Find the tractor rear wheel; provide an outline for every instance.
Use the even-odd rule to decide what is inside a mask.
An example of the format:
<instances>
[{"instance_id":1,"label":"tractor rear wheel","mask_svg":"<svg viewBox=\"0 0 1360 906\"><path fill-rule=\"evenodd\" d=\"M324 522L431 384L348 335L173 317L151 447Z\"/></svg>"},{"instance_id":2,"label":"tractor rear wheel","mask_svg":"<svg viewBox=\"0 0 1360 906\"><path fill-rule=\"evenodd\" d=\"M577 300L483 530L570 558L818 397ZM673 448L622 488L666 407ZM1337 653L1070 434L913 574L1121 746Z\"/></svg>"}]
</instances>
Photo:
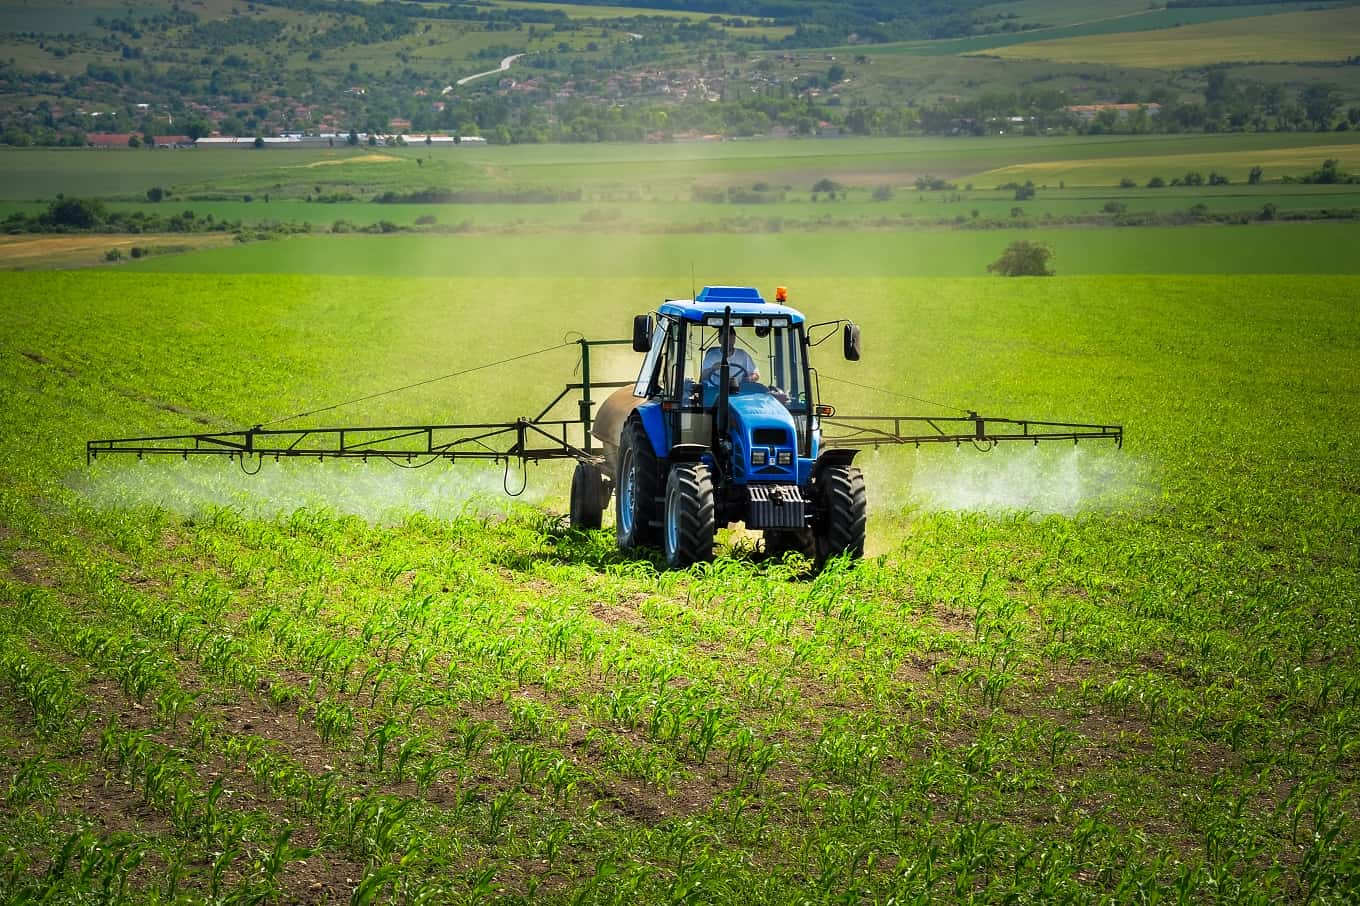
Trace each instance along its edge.
<instances>
[{"instance_id":1,"label":"tractor rear wheel","mask_svg":"<svg viewBox=\"0 0 1360 906\"><path fill-rule=\"evenodd\" d=\"M586 463L578 463L572 477L570 501L570 524L572 528L587 529L599 529L602 524L603 511L608 499L608 492L602 474L598 468Z\"/></svg>"},{"instance_id":2,"label":"tractor rear wheel","mask_svg":"<svg viewBox=\"0 0 1360 906\"><path fill-rule=\"evenodd\" d=\"M681 463L673 466L669 475L665 500L665 529L663 543L667 565L672 568L684 568L696 562L704 562L713 559L714 536L716 531L713 483L708 467L700 463Z\"/></svg>"},{"instance_id":3,"label":"tractor rear wheel","mask_svg":"<svg viewBox=\"0 0 1360 906\"><path fill-rule=\"evenodd\" d=\"M859 559L863 556L866 520L866 496L864 480L859 468L852 466L828 466L819 474L817 490L819 521L816 531L816 559L819 567L832 557L847 553L851 559Z\"/></svg>"},{"instance_id":4,"label":"tractor rear wheel","mask_svg":"<svg viewBox=\"0 0 1360 906\"><path fill-rule=\"evenodd\" d=\"M621 438L618 466L615 479L616 515L616 531L619 550L626 551L645 546L656 546L659 539L656 527L652 525L656 508L659 480L656 456L640 422L631 420L625 427Z\"/></svg>"}]
</instances>

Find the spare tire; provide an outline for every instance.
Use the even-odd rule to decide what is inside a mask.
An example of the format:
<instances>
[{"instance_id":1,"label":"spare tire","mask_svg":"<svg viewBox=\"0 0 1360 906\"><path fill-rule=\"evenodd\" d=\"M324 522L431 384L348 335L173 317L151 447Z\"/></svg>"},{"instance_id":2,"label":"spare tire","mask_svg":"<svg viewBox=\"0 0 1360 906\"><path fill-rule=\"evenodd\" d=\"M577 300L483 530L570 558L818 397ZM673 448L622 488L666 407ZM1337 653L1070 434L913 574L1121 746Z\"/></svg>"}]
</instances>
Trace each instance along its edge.
<instances>
[{"instance_id":1,"label":"spare tire","mask_svg":"<svg viewBox=\"0 0 1360 906\"><path fill-rule=\"evenodd\" d=\"M594 530L601 527L604 508L607 498L603 476L597 467L582 462L577 464L572 479L570 501L570 525L574 528Z\"/></svg>"}]
</instances>

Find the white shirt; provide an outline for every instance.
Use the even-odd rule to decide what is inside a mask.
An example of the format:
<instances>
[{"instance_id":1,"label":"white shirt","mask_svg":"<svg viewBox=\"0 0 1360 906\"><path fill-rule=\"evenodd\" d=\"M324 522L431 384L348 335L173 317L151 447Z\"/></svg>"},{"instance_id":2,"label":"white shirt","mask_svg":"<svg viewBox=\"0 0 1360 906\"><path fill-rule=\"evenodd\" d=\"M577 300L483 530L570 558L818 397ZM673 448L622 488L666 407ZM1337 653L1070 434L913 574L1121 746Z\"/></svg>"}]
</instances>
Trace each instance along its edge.
<instances>
[{"instance_id":1,"label":"white shirt","mask_svg":"<svg viewBox=\"0 0 1360 906\"><path fill-rule=\"evenodd\" d=\"M728 361L731 368L730 374L741 380L754 380L758 372L751 356L744 350L740 348L734 348L728 356ZM702 379L710 379L710 371L715 375L721 363L722 351L720 345L707 349L703 358L700 374Z\"/></svg>"}]
</instances>

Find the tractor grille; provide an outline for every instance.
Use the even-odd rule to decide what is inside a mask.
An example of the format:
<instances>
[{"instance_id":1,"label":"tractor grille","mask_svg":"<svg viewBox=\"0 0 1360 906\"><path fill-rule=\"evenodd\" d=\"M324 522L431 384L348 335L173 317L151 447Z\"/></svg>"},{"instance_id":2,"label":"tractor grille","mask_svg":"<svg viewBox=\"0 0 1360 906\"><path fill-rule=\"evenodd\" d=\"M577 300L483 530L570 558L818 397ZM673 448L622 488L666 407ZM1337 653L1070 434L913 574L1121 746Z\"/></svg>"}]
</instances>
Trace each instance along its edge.
<instances>
[{"instance_id":1,"label":"tractor grille","mask_svg":"<svg viewBox=\"0 0 1360 906\"><path fill-rule=\"evenodd\" d=\"M752 485L748 487L749 499L748 514L745 521L748 528L755 529L779 528L790 529L804 529L807 525L809 506L797 485Z\"/></svg>"}]
</instances>

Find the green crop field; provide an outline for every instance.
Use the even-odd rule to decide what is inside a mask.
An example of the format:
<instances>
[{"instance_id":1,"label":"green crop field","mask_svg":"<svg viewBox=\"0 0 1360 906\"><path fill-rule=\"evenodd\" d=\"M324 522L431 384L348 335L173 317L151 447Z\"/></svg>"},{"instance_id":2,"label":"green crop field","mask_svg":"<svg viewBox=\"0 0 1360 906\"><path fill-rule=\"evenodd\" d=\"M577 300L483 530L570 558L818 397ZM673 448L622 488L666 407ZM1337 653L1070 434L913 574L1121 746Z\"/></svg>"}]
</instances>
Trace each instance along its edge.
<instances>
[{"instance_id":1,"label":"green crop field","mask_svg":"<svg viewBox=\"0 0 1360 906\"><path fill-rule=\"evenodd\" d=\"M212 274L267 273L451 277L457 276L554 278L563 274L606 277L653 275L677 281L666 289L673 297L687 290L691 265L706 270L708 282L745 280L758 273L776 282L830 275L852 279L868 276L980 276L1011 240L1030 239L1050 243L1056 252L1055 266L1061 274L1360 273L1360 260L1350 252L1360 231L1350 224L1285 224L1232 227L1213 226L1160 228L898 231L830 230L810 233L597 235L582 231L515 235L429 235L300 237L203 251L192 255L157 257L121 266L146 271Z\"/></svg>"},{"instance_id":2,"label":"green crop field","mask_svg":"<svg viewBox=\"0 0 1360 906\"><path fill-rule=\"evenodd\" d=\"M793 286L793 301L815 318L854 317L865 330L864 362L819 355L823 395L846 411L942 411L910 396L1002 414L1122 421L1127 447L943 449L862 455L871 494L870 560L798 579L795 566L753 560L745 536L726 533L715 564L673 573L616 553L612 534L564 528L565 472L531 468L526 503L505 503L499 470L267 463L252 477L232 463L83 461L86 438L252 423L560 343L567 331L622 335L631 315L687 289L688 271L611 277L529 243L524 274L367 277L99 272L0 275L0 775L0 900L61 903L348 902L355 903L1352 902L1359 896L1360 566L1360 443L1349 429L1360 338L1360 276L1061 276L1041 281L856 275L843 247ZM312 422L503 417L533 411L574 373L570 351L561 350L312 417ZM784 283L780 268L813 253L789 248L786 260L727 251L721 275L699 257L699 278ZM1325 235L1301 228L1220 230L1225 237ZM620 352L596 377L628 375L636 358ZM475 273L490 244L469 248L464 274Z\"/></svg>"},{"instance_id":3,"label":"green crop field","mask_svg":"<svg viewBox=\"0 0 1360 906\"><path fill-rule=\"evenodd\" d=\"M1186 67L1229 62L1309 61L1343 61L1353 56L1360 37L1360 7L1349 6L1338 9L1280 14L1269 19L1243 18L1182 27L1167 31L1142 31L1086 37L1071 37L991 48L977 51L1010 58L1035 59L1070 62L1095 62L1126 66L1154 68Z\"/></svg>"}]
</instances>

